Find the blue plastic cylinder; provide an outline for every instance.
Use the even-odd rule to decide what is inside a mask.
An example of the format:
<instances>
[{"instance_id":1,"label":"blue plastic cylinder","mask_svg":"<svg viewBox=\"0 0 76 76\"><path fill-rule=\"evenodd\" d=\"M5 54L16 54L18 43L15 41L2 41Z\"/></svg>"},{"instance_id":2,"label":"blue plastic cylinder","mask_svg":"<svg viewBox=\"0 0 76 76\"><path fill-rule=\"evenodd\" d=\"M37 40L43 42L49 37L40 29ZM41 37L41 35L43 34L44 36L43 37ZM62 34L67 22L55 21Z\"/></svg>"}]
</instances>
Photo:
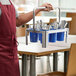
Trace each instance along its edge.
<instances>
[{"instance_id":1,"label":"blue plastic cylinder","mask_svg":"<svg viewBox=\"0 0 76 76\"><path fill-rule=\"evenodd\" d=\"M57 41L64 41L64 32L60 32L58 33L57 34Z\"/></svg>"},{"instance_id":2,"label":"blue plastic cylinder","mask_svg":"<svg viewBox=\"0 0 76 76\"><path fill-rule=\"evenodd\" d=\"M30 42L38 42L38 33L30 32Z\"/></svg>"},{"instance_id":3,"label":"blue plastic cylinder","mask_svg":"<svg viewBox=\"0 0 76 76\"><path fill-rule=\"evenodd\" d=\"M42 44L42 33L39 33L39 39Z\"/></svg>"},{"instance_id":4,"label":"blue plastic cylinder","mask_svg":"<svg viewBox=\"0 0 76 76\"><path fill-rule=\"evenodd\" d=\"M55 33L51 33L53 34L49 34L49 42L56 42L57 40L57 34Z\"/></svg>"}]
</instances>

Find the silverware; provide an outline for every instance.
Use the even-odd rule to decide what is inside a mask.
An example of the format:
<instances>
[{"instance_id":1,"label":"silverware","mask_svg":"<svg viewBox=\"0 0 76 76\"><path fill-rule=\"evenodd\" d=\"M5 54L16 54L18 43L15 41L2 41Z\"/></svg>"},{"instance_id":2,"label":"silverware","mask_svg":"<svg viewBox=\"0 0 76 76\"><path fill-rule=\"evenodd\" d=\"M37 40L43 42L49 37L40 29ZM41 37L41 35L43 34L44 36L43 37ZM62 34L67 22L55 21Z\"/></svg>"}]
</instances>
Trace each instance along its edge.
<instances>
[{"instance_id":1,"label":"silverware","mask_svg":"<svg viewBox=\"0 0 76 76\"><path fill-rule=\"evenodd\" d=\"M63 20L61 22L60 20L59 27L57 28L64 29L67 25L68 24L67 21Z\"/></svg>"}]
</instances>

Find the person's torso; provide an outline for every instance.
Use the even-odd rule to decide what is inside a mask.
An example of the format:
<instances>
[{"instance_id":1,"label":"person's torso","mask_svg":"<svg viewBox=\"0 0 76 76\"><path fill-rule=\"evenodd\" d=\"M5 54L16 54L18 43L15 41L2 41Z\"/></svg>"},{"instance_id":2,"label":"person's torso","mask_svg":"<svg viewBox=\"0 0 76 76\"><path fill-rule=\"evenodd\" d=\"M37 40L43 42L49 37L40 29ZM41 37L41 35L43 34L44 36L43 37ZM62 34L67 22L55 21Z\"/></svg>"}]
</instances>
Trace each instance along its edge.
<instances>
[{"instance_id":1,"label":"person's torso","mask_svg":"<svg viewBox=\"0 0 76 76\"><path fill-rule=\"evenodd\" d=\"M11 5L4 5L1 3L0 2L0 7L2 11L2 13L0 19L0 49L10 49L8 48L12 47L16 45L16 16L15 9L12 3L10 1Z\"/></svg>"}]
</instances>

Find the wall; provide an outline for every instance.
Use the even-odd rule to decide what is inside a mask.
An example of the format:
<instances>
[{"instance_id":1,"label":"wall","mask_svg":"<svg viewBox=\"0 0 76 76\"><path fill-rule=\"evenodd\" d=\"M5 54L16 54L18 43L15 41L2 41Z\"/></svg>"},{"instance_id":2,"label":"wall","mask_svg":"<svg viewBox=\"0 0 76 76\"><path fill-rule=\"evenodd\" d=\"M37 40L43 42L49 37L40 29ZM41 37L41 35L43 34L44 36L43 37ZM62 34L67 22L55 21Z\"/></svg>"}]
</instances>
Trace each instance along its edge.
<instances>
[{"instance_id":1,"label":"wall","mask_svg":"<svg viewBox=\"0 0 76 76\"><path fill-rule=\"evenodd\" d=\"M60 0L61 7L68 8L76 8L76 0Z\"/></svg>"}]
</instances>

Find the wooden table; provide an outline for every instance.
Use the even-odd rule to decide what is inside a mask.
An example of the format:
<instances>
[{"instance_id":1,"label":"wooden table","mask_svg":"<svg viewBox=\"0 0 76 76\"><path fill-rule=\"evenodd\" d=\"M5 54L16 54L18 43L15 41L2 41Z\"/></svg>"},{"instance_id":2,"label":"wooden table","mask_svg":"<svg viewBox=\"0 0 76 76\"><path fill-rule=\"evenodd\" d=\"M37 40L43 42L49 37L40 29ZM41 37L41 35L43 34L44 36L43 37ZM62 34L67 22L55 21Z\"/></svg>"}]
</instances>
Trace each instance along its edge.
<instances>
[{"instance_id":1,"label":"wooden table","mask_svg":"<svg viewBox=\"0 0 76 76\"><path fill-rule=\"evenodd\" d=\"M22 55L22 76L26 76L27 72L27 58L30 54L30 65L31 63L30 70L30 76L36 76L36 71L35 73L36 69L35 71L36 66L35 68L36 61L35 63L36 59L36 57L39 56L46 56L52 53L63 52L65 52L65 70L67 66L66 62L67 64L66 60L68 59L67 56L68 55L67 51L71 51L70 50L71 43L76 43L76 36L72 35L69 35L68 38L67 42L68 41L67 43L63 42L49 43L49 46L46 48L42 48L41 44L39 43L41 42L35 43L33 43L29 42L29 45L26 45L25 42L25 37L21 37L17 38L17 39L19 43L18 50L19 50L18 53ZM58 57L56 56L55 54L54 59ZM53 64L57 66L57 62L55 63L54 61L55 64ZM57 61L57 60L58 59L54 60ZM54 68L56 68L55 66Z\"/></svg>"}]
</instances>

